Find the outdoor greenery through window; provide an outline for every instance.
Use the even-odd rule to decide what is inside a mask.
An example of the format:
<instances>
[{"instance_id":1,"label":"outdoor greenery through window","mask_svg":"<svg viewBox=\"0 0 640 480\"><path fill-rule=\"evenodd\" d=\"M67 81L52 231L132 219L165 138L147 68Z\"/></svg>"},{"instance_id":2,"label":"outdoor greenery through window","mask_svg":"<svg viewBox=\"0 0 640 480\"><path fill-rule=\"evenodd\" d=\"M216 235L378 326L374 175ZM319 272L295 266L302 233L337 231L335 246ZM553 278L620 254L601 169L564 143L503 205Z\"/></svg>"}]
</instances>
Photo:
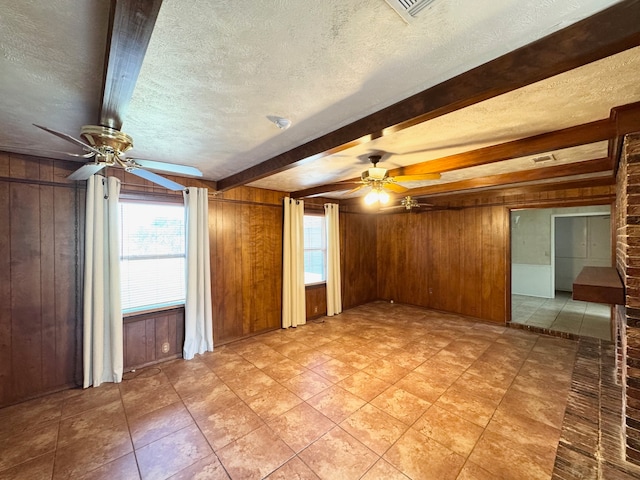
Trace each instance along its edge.
<instances>
[{"instance_id":1,"label":"outdoor greenery through window","mask_svg":"<svg viewBox=\"0 0 640 480\"><path fill-rule=\"evenodd\" d=\"M127 313L180 304L185 303L185 241L184 208L183 204L121 201L121 288L123 313Z\"/></svg>"},{"instance_id":2,"label":"outdoor greenery through window","mask_svg":"<svg viewBox=\"0 0 640 480\"><path fill-rule=\"evenodd\" d=\"M326 233L325 220L324 216L316 215L304 215L304 273L305 285L322 282L326 281Z\"/></svg>"}]
</instances>

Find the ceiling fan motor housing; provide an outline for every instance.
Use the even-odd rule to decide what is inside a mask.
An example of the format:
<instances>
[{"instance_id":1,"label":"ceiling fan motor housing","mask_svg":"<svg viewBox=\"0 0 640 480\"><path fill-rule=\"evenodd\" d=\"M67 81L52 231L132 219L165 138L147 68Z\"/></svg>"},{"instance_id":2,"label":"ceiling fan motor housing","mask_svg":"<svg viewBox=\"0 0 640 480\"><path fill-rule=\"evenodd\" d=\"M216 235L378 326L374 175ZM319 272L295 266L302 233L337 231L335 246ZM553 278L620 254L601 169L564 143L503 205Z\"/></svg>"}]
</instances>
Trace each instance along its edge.
<instances>
[{"instance_id":1,"label":"ceiling fan motor housing","mask_svg":"<svg viewBox=\"0 0 640 480\"><path fill-rule=\"evenodd\" d=\"M115 129L108 127L92 125L84 125L81 130L81 135L90 145L100 149L112 149L116 155L120 155L133 147L133 141L131 137L125 133Z\"/></svg>"},{"instance_id":2,"label":"ceiling fan motor housing","mask_svg":"<svg viewBox=\"0 0 640 480\"><path fill-rule=\"evenodd\" d=\"M363 172L361 177L363 181L381 181L388 178L387 169L378 167L373 167Z\"/></svg>"}]
</instances>

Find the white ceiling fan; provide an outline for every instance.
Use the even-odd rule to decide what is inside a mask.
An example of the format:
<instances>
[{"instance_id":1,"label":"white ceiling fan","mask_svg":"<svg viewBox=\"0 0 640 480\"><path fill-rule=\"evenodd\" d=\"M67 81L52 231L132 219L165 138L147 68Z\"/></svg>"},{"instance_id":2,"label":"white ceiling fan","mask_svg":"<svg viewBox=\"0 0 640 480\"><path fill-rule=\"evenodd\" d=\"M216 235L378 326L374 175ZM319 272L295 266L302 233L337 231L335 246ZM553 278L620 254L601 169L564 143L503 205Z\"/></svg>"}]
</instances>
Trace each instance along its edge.
<instances>
[{"instance_id":1,"label":"white ceiling fan","mask_svg":"<svg viewBox=\"0 0 640 480\"><path fill-rule=\"evenodd\" d=\"M106 167L120 167L128 172L172 190L184 190L184 186L146 169L156 170L184 175L201 177L202 173L195 167L124 157L125 152L133 147L133 139L121 130L123 120L135 86L156 20L163 0L113 0L109 21L110 29L107 47L100 113L97 125L83 125L80 134L85 141L80 140L70 135L39 125L35 126L58 137L82 147L86 154L68 154L77 157L94 159L81 167L67 178L74 180L85 180Z\"/></svg>"}]
</instances>

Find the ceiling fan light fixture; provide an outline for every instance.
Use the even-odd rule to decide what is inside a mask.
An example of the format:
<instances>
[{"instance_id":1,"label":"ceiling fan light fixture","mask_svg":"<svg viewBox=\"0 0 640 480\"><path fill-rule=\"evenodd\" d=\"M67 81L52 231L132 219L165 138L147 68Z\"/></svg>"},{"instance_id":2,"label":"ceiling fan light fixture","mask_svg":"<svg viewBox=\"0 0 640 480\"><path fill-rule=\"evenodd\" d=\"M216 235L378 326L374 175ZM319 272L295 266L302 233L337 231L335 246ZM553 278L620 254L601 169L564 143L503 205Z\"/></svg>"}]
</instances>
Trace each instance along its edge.
<instances>
[{"instance_id":1,"label":"ceiling fan light fixture","mask_svg":"<svg viewBox=\"0 0 640 480\"><path fill-rule=\"evenodd\" d=\"M386 205L389 201L390 197L388 193L386 191L382 190L380 190L380 192L378 194L378 202L383 205Z\"/></svg>"},{"instance_id":2,"label":"ceiling fan light fixture","mask_svg":"<svg viewBox=\"0 0 640 480\"><path fill-rule=\"evenodd\" d=\"M379 201L379 194L377 190L373 189L365 196L364 201L366 205L371 205L378 201Z\"/></svg>"}]
</instances>

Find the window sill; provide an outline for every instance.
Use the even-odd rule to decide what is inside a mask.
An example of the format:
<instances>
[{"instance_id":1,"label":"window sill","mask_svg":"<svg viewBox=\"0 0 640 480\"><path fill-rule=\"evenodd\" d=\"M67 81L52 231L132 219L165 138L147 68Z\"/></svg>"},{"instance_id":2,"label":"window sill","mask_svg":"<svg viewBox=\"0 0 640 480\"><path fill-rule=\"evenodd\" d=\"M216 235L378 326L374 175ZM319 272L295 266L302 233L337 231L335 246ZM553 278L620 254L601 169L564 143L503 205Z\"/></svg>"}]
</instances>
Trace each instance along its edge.
<instances>
[{"instance_id":1,"label":"window sill","mask_svg":"<svg viewBox=\"0 0 640 480\"><path fill-rule=\"evenodd\" d=\"M319 282L307 284L305 285L305 289L310 289L324 287L326 286L326 281L321 281L323 282Z\"/></svg>"},{"instance_id":2,"label":"window sill","mask_svg":"<svg viewBox=\"0 0 640 480\"><path fill-rule=\"evenodd\" d=\"M162 312L166 312L174 310L184 310L184 304L176 304L174 305L169 305L161 307L153 308L149 309L123 313L123 319L126 320L132 318L136 318L147 315L155 315Z\"/></svg>"}]
</instances>

